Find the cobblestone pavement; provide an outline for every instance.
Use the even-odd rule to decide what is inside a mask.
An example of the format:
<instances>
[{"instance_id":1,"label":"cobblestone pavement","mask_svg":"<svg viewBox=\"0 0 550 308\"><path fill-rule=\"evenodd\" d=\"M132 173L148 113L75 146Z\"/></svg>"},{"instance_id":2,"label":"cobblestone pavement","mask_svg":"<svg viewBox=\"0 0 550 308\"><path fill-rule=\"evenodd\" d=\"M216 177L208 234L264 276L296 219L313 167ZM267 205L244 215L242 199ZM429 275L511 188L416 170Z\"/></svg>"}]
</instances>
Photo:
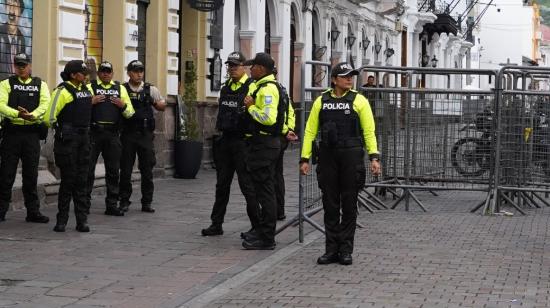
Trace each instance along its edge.
<instances>
[{"instance_id":1,"label":"cobblestone pavement","mask_svg":"<svg viewBox=\"0 0 550 308\"><path fill-rule=\"evenodd\" d=\"M73 216L65 234L52 232L53 222L47 225L24 223L24 211L9 212L7 221L0 224L0 307L283 307L550 307L550 249L545 241L549 230L548 217L550 209L528 210L528 216L500 217L486 217L469 213L469 209L483 197L478 193L451 192L433 196L425 191L416 193L426 204L430 212L424 213L412 204L411 212L405 212L402 205L396 210L384 210L369 214L362 210L359 220L366 228L357 230L353 266L317 266L314 261L324 251L324 237L307 226L305 244L296 243L298 229L290 228L278 235L276 251L244 251L238 234L248 229L249 223L245 213L244 200L234 184L223 236L211 238L200 237L200 229L208 226L215 181L214 170L201 170L197 180L156 180L155 214L141 213L135 205L125 217L103 216L103 195L94 198L90 220L92 233L82 234L75 231ZM288 194L287 211L295 210L297 195L296 156L287 155L290 167L286 170ZM43 211L53 219L56 211L50 206ZM132 200L139 200L139 192Z\"/></svg>"},{"instance_id":2,"label":"cobblestone pavement","mask_svg":"<svg viewBox=\"0 0 550 308\"><path fill-rule=\"evenodd\" d=\"M479 194L459 192L442 193L438 198L419 191L418 196L428 204L429 212L423 213L413 206L411 212L386 210L360 216L359 221L367 227L357 230L353 266L344 266L336 264L321 266L316 264L316 258L324 252L324 238L319 238L248 282L210 303L207 307L550 307L550 246L546 240L549 236L548 209L528 210L529 215L509 217L502 216L484 217L467 211L481 198Z\"/></svg>"},{"instance_id":3,"label":"cobblestone pavement","mask_svg":"<svg viewBox=\"0 0 550 308\"><path fill-rule=\"evenodd\" d=\"M241 247L240 233L250 228L242 196L235 180L224 226L224 235L217 237L201 237L200 230L210 225L210 213L214 198L215 170L201 170L196 180L163 179L155 182L156 188L154 206L157 210L155 214L141 213L139 202L139 189L134 188L133 204L125 217L104 216L104 196L94 196L89 222L92 230L89 234L76 233L74 217L72 214L65 233L53 233L56 209L53 205L41 210L52 219L48 225L24 223L25 211L9 211L5 222L0 223L0 307L177 307L272 255L297 239L297 228L291 228L277 237L278 245L276 251L245 251ZM295 211L297 195L296 157L288 157L292 164L287 170L288 202L288 211Z\"/></svg>"}]
</instances>

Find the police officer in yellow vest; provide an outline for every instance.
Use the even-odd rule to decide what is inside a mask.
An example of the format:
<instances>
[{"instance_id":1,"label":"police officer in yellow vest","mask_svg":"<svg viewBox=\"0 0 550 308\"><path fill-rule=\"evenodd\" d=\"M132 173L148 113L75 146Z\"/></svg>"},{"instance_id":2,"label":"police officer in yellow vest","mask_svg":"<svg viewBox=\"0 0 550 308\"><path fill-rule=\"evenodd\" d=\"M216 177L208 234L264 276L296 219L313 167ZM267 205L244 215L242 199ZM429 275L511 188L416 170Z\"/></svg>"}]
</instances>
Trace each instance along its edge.
<instances>
[{"instance_id":1,"label":"police officer in yellow vest","mask_svg":"<svg viewBox=\"0 0 550 308\"><path fill-rule=\"evenodd\" d=\"M89 131L92 108L92 94L85 84L88 68L82 60L71 60L65 66L64 70L61 74L63 81L52 93L52 100L44 117L46 125L55 128L54 151L55 164L60 168L61 180L58 195L58 208L57 221L53 231L64 232L68 221L71 199L73 199L76 222L76 230L80 232L90 232L87 220L89 209L86 198L87 178L90 162L90 144Z\"/></svg>"},{"instance_id":2,"label":"police officer in yellow vest","mask_svg":"<svg viewBox=\"0 0 550 308\"><path fill-rule=\"evenodd\" d=\"M327 264L337 262L343 265L352 264L352 256L357 214L357 198L359 190L363 188L366 178L366 170L364 160L364 148L366 148L371 163L370 168L373 175L380 174L379 156L375 132L375 124L368 100L362 95L353 90L353 76L358 75L358 71L353 69L348 63L340 63L333 67L331 74L332 88L326 91L314 101L306 126L305 130L300 163L300 172L305 175L309 172L309 160L312 154L312 142L316 137L319 130L321 135L317 176L322 195L326 236L326 253L317 259L317 264Z\"/></svg>"},{"instance_id":3,"label":"police officer in yellow vest","mask_svg":"<svg viewBox=\"0 0 550 308\"><path fill-rule=\"evenodd\" d=\"M4 220L11 200L11 192L16 175L19 159L22 163L23 195L27 211L26 222L47 223L50 219L39 212L40 204L37 193L37 186L38 168L40 153L40 139L45 139L47 128L41 124L41 119L49 103L50 95L47 84L39 78L31 76L31 61L29 56L25 54L17 54L14 58L15 74L0 83L0 112L5 118L3 122L3 138L0 145L1 160L0 167L0 222Z\"/></svg>"},{"instance_id":4,"label":"police officer in yellow vest","mask_svg":"<svg viewBox=\"0 0 550 308\"><path fill-rule=\"evenodd\" d=\"M244 100L246 107L249 124L247 143L247 153L246 164L255 187L257 199L261 209L260 223L253 236L246 236L242 244L245 249L275 249L275 233L277 210L275 191L275 166L280 148L280 141L279 137L282 130L286 107L279 103L280 93L278 84L273 73L275 66L274 60L268 53L257 53L254 59L246 61L244 65L250 65L251 76L255 81L255 88Z\"/></svg>"},{"instance_id":5,"label":"police officer in yellow vest","mask_svg":"<svg viewBox=\"0 0 550 308\"><path fill-rule=\"evenodd\" d=\"M258 207L255 189L245 164L246 150L243 127L243 102L253 84L253 80L247 76L245 68L243 64L246 59L242 53L237 51L229 54L226 64L230 78L224 84L220 92L219 106L216 124L216 129L222 132L222 136L214 140L214 159L216 166L216 180L215 200L211 215L211 225L207 228L201 230L202 236L212 236L224 234L222 226L227 207L229 201L231 184L236 171L241 191L246 201L247 212L253 230L259 225Z\"/></svg>"},{"instance_id":6,"label":"police officer in yellow vest","mask_svg":"<svg viewBox=\"0 0 550 308\"><path fill-rule=\"evenodd\" d=\"M91 195L93 188L95 176L95 168L99 155L102 154L105 167L106 194L105 201L106 206L105 215L118 216L124 216L124 212L118 208L119 194L119 177L121 153L122 149L120 138L120 130L123 118L130 118L135 112L126 89L118 82L113 81L113 67L111 63L107 61L103 61L98 68L98 74L99 80L93 80L88 84L88 88L93 94L92 102L93 106L92 110L91 127L91 149L90 168L88 174L87 200L89 207L91 202Z\"/></svg>"}]
</instances>

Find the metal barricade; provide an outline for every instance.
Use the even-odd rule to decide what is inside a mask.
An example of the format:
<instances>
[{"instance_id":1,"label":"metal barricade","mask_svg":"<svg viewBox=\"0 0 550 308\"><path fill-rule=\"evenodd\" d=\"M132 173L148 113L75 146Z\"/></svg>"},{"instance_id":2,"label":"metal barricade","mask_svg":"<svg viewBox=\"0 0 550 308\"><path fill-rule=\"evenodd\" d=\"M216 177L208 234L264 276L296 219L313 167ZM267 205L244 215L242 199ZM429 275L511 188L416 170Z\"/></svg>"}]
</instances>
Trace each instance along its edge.
<instances>
[{"instance_id":1,"label":"metal barricade","mask_svg":"<svg viewBox=\"0 0 550 308\"><path fill-rule=\"evenodd\" d=\"M546 90L539 90L537 83L543 81L548 85L550 80L550 69L541 67L528 67L508 66L501 69L498 74L496 91L498 92L499 102L497 129L499 133L497 140L495 170L495 192L493 196L492 206L495 212L499 212L502 206L510 206L525 215L525 208L533 207L538 208L542 204L550 207L550 205L540 193L550 194L550 123L548 118L550 114L550 92Z\"/></svg>"},{"instance_id":2,"label":"metal barricade","mask_svg":"<svg viewBox=\"0 0 550 308\"><path fill-rule=\"evenodd\" d=\"M383 74L396 77L385 79L393 84L386 83L383 87L357 87L373 100L374 111L383 171L381 178L369 178L365 190L369 187L375 187L383 193L391 193L397 200L390 208L396 208L401 202L405 202L405 209L409 211L409 200L412 199L423 211L427 210L413 191L426 190L433 193L437 190L491 191L491 180L493 175L491 150L494 146L494 119L491 115L495 107L494 91L488 91L461 89L451 89L451 82L464 80L471 75L492 79L496 77L496 71L484 70L440 69L366 66L359 69L370 73ZM443 84L441 79L446 79L444 86L434 87L427 87L422 84L429 78L435 83ZM413 84L415 80L422 80L417 88Z\"/></svg>"},{"instance_id":3,"label":"metal barricade","mask_svg":"<svg viewBox=\"0 0 550 308\"><path fill-rule=\"evenodd\" d=\"M310 164L312 167L309 175L300 175L299 180L299 197L298 206L299 212L297 216L289 220L277 229L276 233L279 233L288 227L297 223L299 224L299 241L303 243L304 237L304 222L307 222L320 231L324 233L324 228L310 217L322 210L321 193L318 185L315 167L317 165ZM302 100L300 108L296 110L297 117L299 117L301 137L303 141L305 125L314 101L324 91L330 87L330 71L331 67L330 63L315 61L308 61L302 64L301 74L302 78L302 95L301 93ZM312 66L312 72L323 72L324 77L320 80L312 77L312 85L306 86L306 65Z\"/></svg>"}]
</instances>

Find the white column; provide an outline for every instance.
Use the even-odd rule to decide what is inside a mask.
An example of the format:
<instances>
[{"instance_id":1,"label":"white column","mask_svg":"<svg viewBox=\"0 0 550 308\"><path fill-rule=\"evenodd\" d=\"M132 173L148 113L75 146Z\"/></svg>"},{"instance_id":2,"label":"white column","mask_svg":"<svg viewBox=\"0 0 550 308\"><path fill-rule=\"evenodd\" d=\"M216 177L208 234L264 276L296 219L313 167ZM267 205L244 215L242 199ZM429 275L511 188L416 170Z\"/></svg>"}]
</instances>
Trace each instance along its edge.
<instances>
[{"instance_id":1,"label":"white column","mask_svg":"<svg viewBox=\"0 0 550 308\"><path fill-rule=\"evenodd\" d=\"M281 14L279 19L280 36L281 34L282 40L280 46L278 64L279 62L279 71L278 78L281 83L288 85L290 78L290 61L287 60L294 55L290 55L290 43L291 39L290 35L291 25L291 6L289 2L283 0L279 2L279 6L277 10L277 14Z\"/></svg>"},{"instance_id":2,"label":"white column","mask_svg":"<svg viewBox=\"0 0 550 308\"><path fill-rule=\"evenodd\" d=\"M305 35L303 37L303 41L305 44L304 48L302 52L302 61L304 62L312 60L313 44L312 36L311 34L313 30L312 19L312 14L311 7L310 7L303 13L303 19ZM305 85L310 86L311 84L311 65L306 65L305 70ZM311 6L313 5L309 3L307 3ZM321 31L321 29L318 30Z\"/></svg>"},{"instance_id":3,"label":"white column","mask_svg":"<svg viewBox=\"0 0 550 308\"><path fill-rule=\"evenodd\" d=\"M252 29L256 30L256 35L254 40L252 49L254 54L258 52L263 52L265 49L265 18L266 0L256 0L251 2L252 16L256 16L252 20L251 30Z\"/></svg>"}]
</instances>

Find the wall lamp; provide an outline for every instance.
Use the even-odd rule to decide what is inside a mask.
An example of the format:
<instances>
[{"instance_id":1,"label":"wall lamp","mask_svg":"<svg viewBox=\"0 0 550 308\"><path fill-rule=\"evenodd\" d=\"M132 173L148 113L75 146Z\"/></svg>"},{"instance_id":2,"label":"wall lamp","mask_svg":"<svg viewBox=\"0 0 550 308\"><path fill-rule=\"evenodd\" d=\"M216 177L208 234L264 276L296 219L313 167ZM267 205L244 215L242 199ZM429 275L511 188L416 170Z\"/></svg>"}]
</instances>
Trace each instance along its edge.
<instances>
[{"instance_id":1,"label":"wall lamp","mask_svg":"<svg viewBox=\"0 0 550 308\"><path fill-rule=\"evenodd\" d=\"M393 56L395 52L393 48L387 48L384 52L384 53L386 57L386 59L388 59Z\"/></svg>"},{"instance_id":2,"label":"wall lamp","mask_svg":"<svg viewBox=\"0 0 550 308\"><path fill-rule=\"evenodd\" d=\"M376 41L374 47L375 51L377 55L380 53L382 46L380 43L381 42Z\"/></svg>"},{"instance_id":3,"label":"wall lamp","mask_svg":"<svg viewBox=\"0 0 550 308\"><path fill-rule=\"evenodd\" d=\"M349 48L351 48L354 44L356 40L356 37L352 34L354 33L350 33L348 37L347 38L347 43Z\"/></svg>"},{"instance_id":4,"label":"wall lamp","mask_svg":"<svg viewBox=\"0 0 550 308\"><path fill-rule=\"evenodd\" d=\"M432 59L431 60L431 64L433 68L437 67L438 61L438 60L435 55L434 55Z\"/></svg>"}]
</instances>

